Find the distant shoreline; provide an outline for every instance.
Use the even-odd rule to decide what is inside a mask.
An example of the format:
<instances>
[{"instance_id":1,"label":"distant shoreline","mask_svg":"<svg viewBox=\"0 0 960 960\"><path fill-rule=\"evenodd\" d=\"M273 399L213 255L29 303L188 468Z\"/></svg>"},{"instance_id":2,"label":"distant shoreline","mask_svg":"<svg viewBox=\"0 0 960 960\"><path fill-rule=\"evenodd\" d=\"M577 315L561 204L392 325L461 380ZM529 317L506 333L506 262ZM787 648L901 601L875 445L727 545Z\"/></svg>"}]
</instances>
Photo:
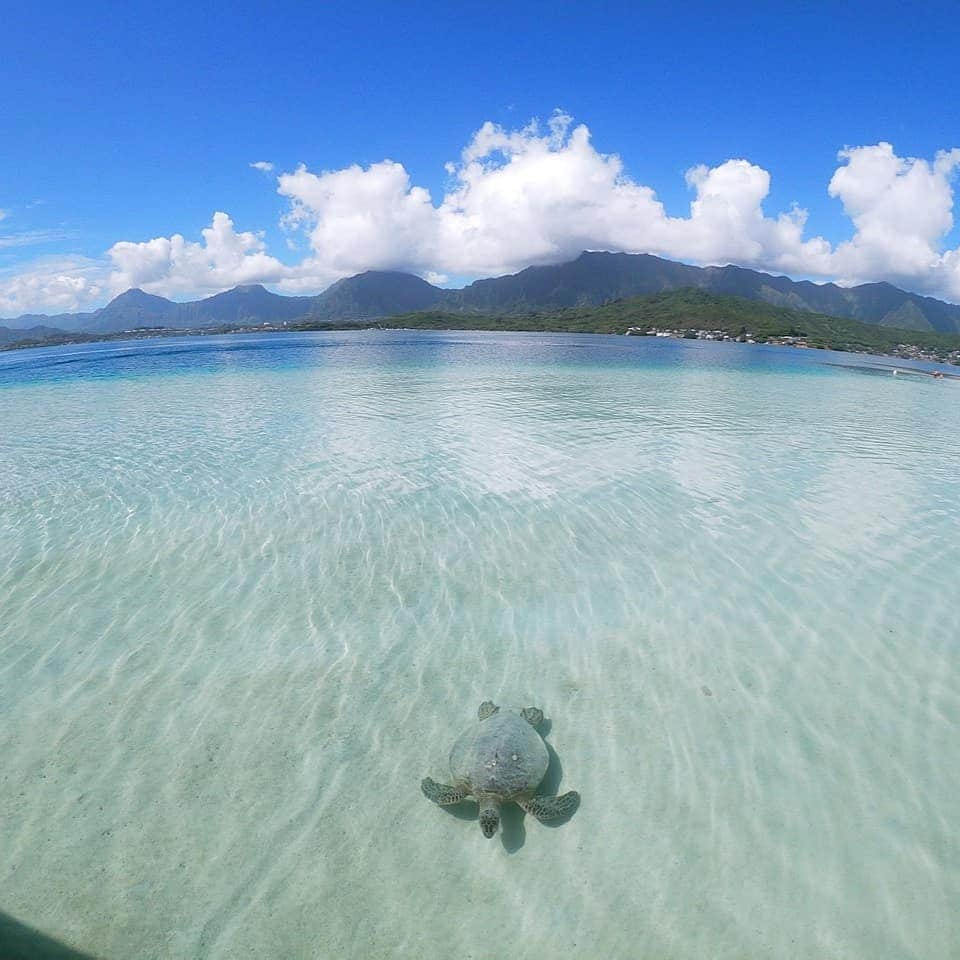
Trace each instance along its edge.
<instances>
[{"instance_id":1,"label":"distant shoreline","mask_svg":"<svg viewBox=\"0 0 960 960\"><path fill-rule=\"evenodd\" d=\"M426 310L381 317L344 320L313 318L236 322L189 328L158 325L114 332L71 332L6 343L0 349L8 350L110 341L237 334L376 329L397 329L636 335L774 344L812 349L824 349L960 366L960 335L895 328L775 306L764 302L712 294L685 288L667 293L616 300L604 304L501 314Z\"/></svg>"},{"instance_id":2,"label":"distant shoreline","mask_svg":"<svg viewBox=\"0 0 960 960\"><path fill-rule=\"evenodd\" d=\"M232 322L200 327L145 326L116 332L66 332L3 343L1 350L19 350L72 344L231 334L321 332L344 330L391 329L552 333L593 333L761 343L889 357L894 360L927 362L937 365L960 365L960 334L888 327L777 306L762 301L716 295L692 288L617 300L595 305L506 313L458 312L446 310L425 310L352 320L337 320L306 316L296 319Z\"/></svg>"},{"instance_id":3,"label":"distant shoreline","mask_svg":"<svg viewBox=\"0 0 960 960\"><path fill-rule=\"evenodd\" d=\"M246 325L227 325L195 329L169 328L146 328L102 334L73 334L36 341L21 341L0 345L0 352L100 343L220 336L320 332L368 331L373 330L407 332L469 332L484 333L497 332L617 336L656 339L695 340L743 345L784 347L792 349L831 351L871 356L891 361L891 369L897 369L896 361L920 362L950 366L960 366L960 361L919 357L905 357L885 352L805 343L786 343L777 337L766 340L741 340L735 337L684 336L681 331L662 332L658 335L642 333L633 328L621 333L600 330L528 329L518 325L492 326L446 326L406 325L395 321L411 319L398 317L372 321L316 323L250 326ZM903 371L917 375L932 376L934 372L906 366ZM943 377L960 380L960 373L944 372Z\"/></svg>"}]
</instances>

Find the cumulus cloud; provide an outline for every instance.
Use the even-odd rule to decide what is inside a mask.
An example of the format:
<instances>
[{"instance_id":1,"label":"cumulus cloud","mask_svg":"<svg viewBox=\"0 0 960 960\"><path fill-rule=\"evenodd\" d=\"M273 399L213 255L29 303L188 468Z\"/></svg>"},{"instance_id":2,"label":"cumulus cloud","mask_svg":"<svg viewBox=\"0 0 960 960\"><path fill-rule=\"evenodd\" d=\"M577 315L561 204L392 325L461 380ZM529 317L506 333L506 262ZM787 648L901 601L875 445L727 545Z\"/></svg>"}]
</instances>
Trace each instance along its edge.
<instances>
[{"instance_id":1,"label":"cumulus cloud","mask_svg":"<svg viewBox=\"0 0 960 960\"><path fill-rule=\"evenodd\" d=\"M932 293L960 298L960 249L945 252L941 248L943 238L952 230L954 197L951 182L960 164L960 149L938 152L933 161L898 157L889 142L840 151L839 158L846 161L833 175L828 188L830 195L839 199L856 228L852 239L838 246L830 262L830 270L849 280L885 279Z\"/></svg>"},{"instance_id":2,"label":"cumulus cloud","mask_svg":"<svg viewBox=\"0 0 960 960\"><path fill-rule=\"evenodd\" d=\"M216 212L210 226L201 231L202 242L189 241L177 233L169 238L161 237L143 242L118 242L107 251L112 267L107 284L112 291L121 292L132 287L167 296L209 294L240 284L259 282L276 284L289 274L290 269L265 252L265 245L261 234L235 231L232 219L226 213Z\"/></svg>"},{"instance_id":3,"label":"cumulus cloud","mask_svg":"<svg viewBox=\"0 0 960 960\"><path fill-rule=\"evenodd\" d=\"M345 274L375 267L476 276L514 271L528 265L562 261L588 248L640 251L702 262L730 261L793 270L822 262L829 253L829 245L821 239L803 240L806 213L798 208L770 219L761 208L770 186L770 174L745 160L730 160L714 168L696 167L686 177L695 194L688 218L669 217L652 189L626 176L620 156L597 152L585 125L574 126L569 116L557 112L544 130L534 123L516 132L485 122L464 149L459 162L446 165L452 183L438 204L424 188L414 185L403 165L392 161L316 174L303 167L278 177L279 191L292 202L286 225L307 232L315 263Z\"/></svg>"},{"instance_id":4,"label":"cumulus cloud","mask_svg":"<svg viewBox=\"0 0 960 960\"><path fill-rule=\"evenodd\" d=\"M303 166L276 176L277 191L290 204L281 222L290 249L306 249L299 263L287 265L268 253L261 233L237 230L227 213L217 212L197 242L179 235L115 244L107 252L96 276L84 265L77 303L96 289L104 296L135 286L170 297L203 296L241 283L262 282L286 292L316 292L338 278L369 269L407 270L441 283L448 277L475 277L513 272L527 266L564 261L587 249L645 252L696 263L732 263L791 274L853 283L886 279L912 289L960 301L960 249L943 249L953 225L953 181L960 166L960 149L939 152L932 160L899 157L889 142L843 149L826 191L841 204L852 225L850 238L834 246L820 236L807 236L808 213L801 207L768 212L771 173L743 158L732 158L715 166L696 165L684 175L692 196L686 216L669 216L653 188L630 178L619 155L597 151L588 128L558 111L546 122L511 130L487 121L474 133L456 161L447 164L448 183L438 198L413 180L403 164L389 158L373 164L319 172ZM63 303L65 286L47 278L6 297L24 303L28 288L36 291L33 309ZM259 160L250 166L269 174L274 165Z\"/></svg>"},{"instance_id":5,"label":"cumulus cloud","mask_svg":"<svg viewBox=\"0 0 960 960\"><path fill-rule=\"evenodd\" d=\"M372 268L419 269L437 254L436 224L438 215L427 190L411 185L409 176L401 164L386 159L365 169L357 166L316 175L303 166L278 178L279 192L291 200L291 209L283 221L288 228L308 230L315 264L344 275Z\"/></svg>"},{"instance_id":6,"label":"cumulus cloud","mask_svg":"<svg viewBox=\"0 0 960 960\"><path fill-rule=\"evenodd\" d=\"M54 258L45 258L35 261L26 269L19 269L14 273L0 273L0 316L15 316L36 311L47 313L74 312L86 309L98 303L107 292L102 282L103 268L101 262L78 256Z\"/></svg>"}]
</instances>

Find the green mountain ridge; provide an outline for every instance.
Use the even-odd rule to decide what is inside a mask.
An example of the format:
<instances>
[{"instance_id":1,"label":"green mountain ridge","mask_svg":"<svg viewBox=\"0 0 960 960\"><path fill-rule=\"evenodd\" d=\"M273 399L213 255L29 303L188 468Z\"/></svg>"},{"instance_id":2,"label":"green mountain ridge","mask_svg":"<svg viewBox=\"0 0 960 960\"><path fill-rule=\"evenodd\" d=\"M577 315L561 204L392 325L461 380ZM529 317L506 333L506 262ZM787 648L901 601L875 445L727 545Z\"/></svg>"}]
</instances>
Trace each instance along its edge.
<instances>
[{"instance_id":1,"label":"green mountain ridge","mask_svg":"<svg viewBox=\"0 0 960 960\"><path fill-rule=\"evenodd\" d=\"M960 333L960 306L905 291L886 283L871 283L849 288L789 279L736 266L696 267L645 254L586 252L566 264L529 267L513 275L478 280L461 289L441 289L412 274L393 271L369 271L338 281L319 295L290 297L273 293L258 284L240 286L201 300L178 303L134 288L93 313L63 314L48 318L33 314L2 322L12 330L41 325L67 331L109 333L152 327L173 327L187 330L235 324L272 324L302 319L333 322L361 322L407 312L432 311L469 315L521 315L539 311L603 305L632 297L653 295L683 289L696 289L722 296L734 296L775 306L899 329Z\"/></svg>"},{"instance_id":2,"label":"green mountain ridge","mask_svg":"<svg viewBox=\"0 0 960 960\"><path fill-rule=\"evenodd\" d=\"M790 340L804 346L877 354L893 354L960 364L960 334L895 328L786 308L744 298L717 295L695 288L685 288L651 295L627 298L599 306L566 307L554 310L503 314L442 310L424 310L359 321L332 320L314 316L267 325L238 323L184 330L172 328L113 333L72 333L49 339L0 344L0 349L139 337L197 335L269 330L278 332L321 331L366 328L395 329L518 331L612 334L645 333L654 328L693 336L702 331L718 331L732 338L750 338L758 342Z\"/></svg>"},{"instance_id":3,"label":"green mountain ridge","mask_svg":"<svg viewBox=\"0 0 960 960\"><path fill-rule=\"evenodd\" d=\"M652 295L628 298L598 307L575 307L546 312L531 312L524 315L468 316L457 313L427 312L396 316L381 322L379 326L433 329L481 329L556 332L622 334L635 327L642 333L652 328L681 331L716 330L733 337L748 335L761 342L774 338L795 338L812 347L869 353L891 353L902 345L912 346L943 358L956 353L955 361L960 361L960 334L902 329L782 307L738 297L717 295L695 288L685 288ZM310 328L310 321L295 325L300 329Z\"/></svg>"}]
</instances>

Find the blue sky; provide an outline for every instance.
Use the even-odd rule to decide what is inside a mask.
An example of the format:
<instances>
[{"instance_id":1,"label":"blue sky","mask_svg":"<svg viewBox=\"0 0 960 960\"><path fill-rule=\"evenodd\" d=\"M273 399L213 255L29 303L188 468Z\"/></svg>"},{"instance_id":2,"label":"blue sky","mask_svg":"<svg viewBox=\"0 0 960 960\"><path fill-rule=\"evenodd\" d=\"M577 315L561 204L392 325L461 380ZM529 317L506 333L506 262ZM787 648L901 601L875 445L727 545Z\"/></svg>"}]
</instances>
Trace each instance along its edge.
<instances>
[{"instance_id":1,"label":"blue sky","mask_svg":"<svg viewBox=\"0 0 960 960\"><path fill-rule=\"evenodd\" d=\"M955 13L950 5L827 4L766 6L699 4L367 4L201 5L172 3L144 5L22 4L5 10L0 48L0 314L96 307L128 281L175 298L212 293L233 281L262 281L286 293L319 289L340 275L369 267L409 269L445 283L562 258L580 246L645 250L695 262L738 262L794 275L854 282L883 279L960 301L960 233L951 221L958 155L935 156L960 146ZM800 232L776 221L796 204L807 213ZM891 144L891 149L838 160L838 150ZM325 180L322 175L356 166L372 175ZM461 153L470 143L482 169L471 174ZM217 211L225 213L212 240L201 235ZM683 223L696 199L704 201L699 223ZM831 178L845 165L847 183L828 195ZM589 147L572 145L579 124L589 129ZM502 132L474 140L488 120ZM549 122L558 109L568 118L550 134ZM255 160L273 164L268 173L250 167ZM399 167L369 169L389 158ZM550 195L546 181L565 185Z\"/></svg>"}]
</instances>

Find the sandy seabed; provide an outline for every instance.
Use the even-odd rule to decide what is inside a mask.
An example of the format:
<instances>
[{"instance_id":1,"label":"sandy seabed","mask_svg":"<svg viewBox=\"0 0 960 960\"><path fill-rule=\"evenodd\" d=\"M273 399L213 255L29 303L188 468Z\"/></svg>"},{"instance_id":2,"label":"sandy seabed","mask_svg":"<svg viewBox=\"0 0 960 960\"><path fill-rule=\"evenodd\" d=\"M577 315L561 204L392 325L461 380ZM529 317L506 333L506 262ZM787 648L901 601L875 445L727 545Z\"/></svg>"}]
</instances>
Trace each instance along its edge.
<instances>
[{"instance_id":1,"label":"sandy seabed","mask_svg":"<svg viewBox=\"0 0 960 960\"><path fill-rule=\"evenodd\" d=\"M960 563L960 416L954 385L866 377L806 360L728 360L722 345L624 344L604 353L605 338L410 335L409 340L345 334L302 356L234 356L156 360L150 369L90 375L0 383L0 796L0 912L94 958L697 958L951 958L960 950L960 846L956 832L959 620L952 581ZM544 709L553 760L544 789L581 792L580 810L556 827L508 810L500 836L485 841L469 807L443 811L420 795L420 778L446 779L448 749L485 699Z\"/></svg>"}]
</instances>

